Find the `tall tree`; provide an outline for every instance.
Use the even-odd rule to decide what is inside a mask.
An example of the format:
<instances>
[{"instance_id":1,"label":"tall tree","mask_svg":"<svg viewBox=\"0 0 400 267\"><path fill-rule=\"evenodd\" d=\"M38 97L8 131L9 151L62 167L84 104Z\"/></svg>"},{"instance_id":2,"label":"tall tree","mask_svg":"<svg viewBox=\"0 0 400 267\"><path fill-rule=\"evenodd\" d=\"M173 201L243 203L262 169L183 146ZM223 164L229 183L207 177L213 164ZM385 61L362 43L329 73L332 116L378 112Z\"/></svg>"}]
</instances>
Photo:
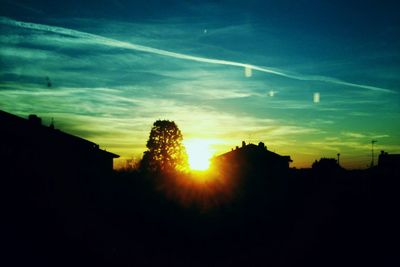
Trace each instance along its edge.
<instances>
[{"instance_id":1,"label":"tall tree","mask_svg":"<svg viewBox=\"0 0 400 267\"><path fill-rule=\"evenodd\" d=\"M157 120L153 125L146 145L148 149L144 154L141 166L150 171L165 171L180 170L187 167L187 155L184 147L182 143L183 138L181 132L175 122L167 120Z\"/></svg>"}]
</instances>

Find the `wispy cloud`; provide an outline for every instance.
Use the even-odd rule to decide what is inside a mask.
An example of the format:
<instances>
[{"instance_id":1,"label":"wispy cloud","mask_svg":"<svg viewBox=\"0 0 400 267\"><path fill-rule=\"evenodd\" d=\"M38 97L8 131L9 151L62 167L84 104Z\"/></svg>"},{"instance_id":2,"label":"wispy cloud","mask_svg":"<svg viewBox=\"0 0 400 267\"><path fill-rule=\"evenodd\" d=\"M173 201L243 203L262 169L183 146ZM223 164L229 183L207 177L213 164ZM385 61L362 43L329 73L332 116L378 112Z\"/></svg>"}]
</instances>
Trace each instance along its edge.
<instances>
[{"instance_id":1,"label":"wispy cloud","mask_svg":"<svg viewBox=\"0 0 400 267\"><path fill-rule=\"evenodd\" d=\"M364 138L367 136L363 134L362 133L348 132L347 132L343 132L342 135L353 138Z\"/></svg>"},{"instance_id":2,"label":"wispy cloud","mask_svg":"<svg viewBox=\"0 0 400 267\"><path fill-rule=\"evenodd\" d=\"M358 139L364 138L365 139L375 139L386 138L391 137L387 134L383 134L369 133L370 134L355 132L342 132L342 135L346 137Z\"/></svg>"},{"instance_id":3,"label":"wispy cloud","mask_svg":"<svg viewBox=\"0 0 400 267\"><path fill-rule=\"evenodd\" d=\"M291 74L282 70L258 66L250 64L232 61L217 59L195 56L169 51L118 40L67 28L27 22L18 21L3 17L1 16L0 23L11 26L34 30L50 32L85 39L98 44L117 48L121 48L138 51L156 54L163 56L173 57L174 58L199 62L232 66L255 70L266 73L297 80L312 81L316 81L336 84L339 85L347 86L389 93L395 93L394 91L384 88L348 82L340 80L335 78L322 76L315 76L296 74Z\"/></svg>"},{"instance_id":4,"label":"wispy cloud","mask_svg":"<svg viewBox=\"0 0 400 267\"><path fill-rule=\"evenodd\" d=\"M145 149L145 142L153 121L160 119L174 119L184 133L185 138L212 138L220 140L225 150L244 139L249 138L259 141L269 140L268 144L278 147L288 136L293 137L297 135L315 133L316 129L285 124L280 121L264 118L259 118L249 115L238 116L234 114L220 111L208 106L194 106L169 99L151 98L145 97L137 98L125 97L122 90L110 88L60 88L56 91L38 91L20 88L20 90L6 91L0 91L1 98L5 100L7 110L18 107L22 116L33 112L48 119L50 116L55 117L57 126L65 130L103 144L109 144L109 148L115 148L117 152L126 154L130 151L139 154ZM36 108L29 104L35 102ZM29 103L28 99L34 101Z\"/></svg>"}]
</instances>

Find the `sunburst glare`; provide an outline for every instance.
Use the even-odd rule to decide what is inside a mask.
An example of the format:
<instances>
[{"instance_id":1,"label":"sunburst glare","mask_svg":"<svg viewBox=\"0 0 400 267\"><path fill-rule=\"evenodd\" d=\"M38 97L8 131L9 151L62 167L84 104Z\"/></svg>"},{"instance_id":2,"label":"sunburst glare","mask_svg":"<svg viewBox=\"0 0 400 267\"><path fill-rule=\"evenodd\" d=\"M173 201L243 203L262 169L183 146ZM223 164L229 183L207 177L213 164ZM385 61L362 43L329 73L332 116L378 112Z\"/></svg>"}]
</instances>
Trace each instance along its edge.
<instances>
[{"instance_id":1,"label":"sunburst glare","mask_svg":"<svg viewBox=\"0 0 400 267\"><path fill-rule=\"evenodd\" d=\"M196 170L203 171L208 169L210 165L210 160L214 152L214 151L211 147L211 141L206 139L189 139L185 141L184 142L184 146L185 145L188 156L190 168L193 170Z\"/></svg>"}]
</instances>

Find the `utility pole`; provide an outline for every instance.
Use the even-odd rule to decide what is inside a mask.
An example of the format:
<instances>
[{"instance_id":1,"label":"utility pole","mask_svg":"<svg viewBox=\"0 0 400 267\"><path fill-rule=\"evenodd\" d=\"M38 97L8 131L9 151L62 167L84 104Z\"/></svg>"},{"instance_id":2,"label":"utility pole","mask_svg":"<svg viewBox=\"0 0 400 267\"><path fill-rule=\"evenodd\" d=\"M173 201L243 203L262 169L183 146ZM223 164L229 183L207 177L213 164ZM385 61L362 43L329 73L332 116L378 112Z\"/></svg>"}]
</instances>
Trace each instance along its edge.
<instances>
[{"instance_id":1,"label":"utility pole","mask_svg":"<svg viewBox=\"0 0 400 267\"><path fill-rule=\"evenodd\" d=\"M371 143L371 159L372 157L371 162L371 167L370 165L371 169L374 165L374 145L377 141L376 140L372 140Z\"/></svg>"}]
</instances>

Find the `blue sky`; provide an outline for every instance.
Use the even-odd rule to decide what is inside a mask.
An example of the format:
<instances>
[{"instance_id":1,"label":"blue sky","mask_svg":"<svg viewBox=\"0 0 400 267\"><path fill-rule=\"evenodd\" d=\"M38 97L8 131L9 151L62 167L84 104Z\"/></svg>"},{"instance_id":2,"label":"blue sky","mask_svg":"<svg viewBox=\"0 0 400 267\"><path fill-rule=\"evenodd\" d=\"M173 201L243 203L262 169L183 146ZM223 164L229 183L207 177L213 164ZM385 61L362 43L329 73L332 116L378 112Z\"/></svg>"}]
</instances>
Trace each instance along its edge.
<instances>
[{"instance_id":1,"label":"blue sky","mask_svg":"<svg viewBox=\"0 0 400 267\"><path fill-rule=\"evenodd\" d=\"M46 1L0 1L0 109L23 116L32 113L39 114L47 124L54 117L56 127L99 143L102 147L121 155L123 160L132 157L141 158L152 123L158 119L173 119L182 130L185 139L205 139L215 153L224 152L244 141L256 143L262 140L270 150L293 156L293 166L306 167L320 157L334 157L340 152L342 164L347 167L366 167L370 162L370 143L372 139L378 139L377 150L400 153L400 52L400 40L398 6L394 1L322 1L225 1L85 1L75 3Z\"/></svg>"}]
</instances>

